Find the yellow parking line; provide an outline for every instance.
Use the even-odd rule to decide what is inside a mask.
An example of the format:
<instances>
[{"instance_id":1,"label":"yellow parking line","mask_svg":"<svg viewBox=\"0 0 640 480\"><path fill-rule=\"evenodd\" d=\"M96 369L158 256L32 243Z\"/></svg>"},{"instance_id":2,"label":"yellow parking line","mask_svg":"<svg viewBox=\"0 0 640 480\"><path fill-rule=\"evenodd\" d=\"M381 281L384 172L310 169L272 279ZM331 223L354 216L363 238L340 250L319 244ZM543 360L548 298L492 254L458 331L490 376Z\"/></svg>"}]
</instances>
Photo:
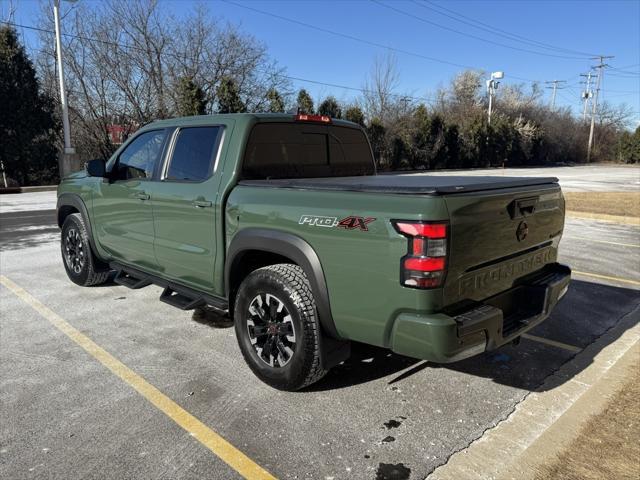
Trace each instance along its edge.
<instances>
[{"instance_id":1,"label":"yellow parking line","mask_svg":"<svg viewBox=\"0 0 640 480\"><path fill-rule=\"evenodd\" d=\"M607 280L635 285L640 285L640 281L624 278L604 275L587 272L578 271L576 270L572 270L572 274L576 274L577 275L590 277Z\"/></svg>"},{"instance_id":2,"label":"yellow parking line","mask_svg":"<svg viewBox=\"0 0 640 480\"><path fill-rule=\"evenodd\" d=\"M163 413L198 440L202 444L246 479L276 480L274 476L253 461L221 436L192 415L124 364L71 325L61 317L5 276L0 275L0 283L39 313L54 326L106 367L113 373L133 388Z\"/></svg>"},{"instance_id":3,"label":"yellow parking line","mask_svg":"<svg viewBox=\"0 0 640 480\"><path fill-rule=\"evenodd\" d=\"M523 338L541 343L563 349L576 353L580 352L581 348L561 342L525 333L521 335Z\"/></svg>"}]
</instances>

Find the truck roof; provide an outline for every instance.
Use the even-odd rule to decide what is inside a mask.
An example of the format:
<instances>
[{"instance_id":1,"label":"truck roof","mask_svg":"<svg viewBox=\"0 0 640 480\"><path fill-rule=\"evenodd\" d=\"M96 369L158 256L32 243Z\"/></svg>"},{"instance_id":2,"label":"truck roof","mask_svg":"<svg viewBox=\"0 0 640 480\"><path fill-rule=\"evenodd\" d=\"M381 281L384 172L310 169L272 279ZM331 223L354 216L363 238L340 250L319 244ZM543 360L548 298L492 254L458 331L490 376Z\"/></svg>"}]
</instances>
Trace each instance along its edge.
<instances>
[{"instance_id":1,"label":"truck roof","mask_svg":"<svg viewBox=\"0 0 640 480\"><path fill-rule=\"evenodd\" d=\"M296 114L278 113L233 113L231 114L216 114L179 117L154 121L144 126L143 129L162 127L188 126L209 124L221 121L225 121L233 120L238 126L244 124L248 126L256 123L275 122L281 123L286 122L294 123L296 120ZM361 129L360 125L346 120L332 118L331 123L332 125L356 128Z\"/></svg>"}]
</instances>

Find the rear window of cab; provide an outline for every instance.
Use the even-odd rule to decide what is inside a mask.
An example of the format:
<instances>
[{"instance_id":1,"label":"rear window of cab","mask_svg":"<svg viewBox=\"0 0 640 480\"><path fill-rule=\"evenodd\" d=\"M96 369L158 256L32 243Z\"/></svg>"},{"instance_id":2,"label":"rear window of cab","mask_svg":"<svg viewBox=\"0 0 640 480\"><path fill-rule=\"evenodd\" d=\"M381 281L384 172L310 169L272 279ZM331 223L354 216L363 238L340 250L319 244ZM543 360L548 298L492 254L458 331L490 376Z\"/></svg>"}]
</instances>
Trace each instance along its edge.
<instances>
[{"instance_id":1,"label":"rear window of cab","mask_svg":"<svg viewBox=\"0 0 640 480\"><path fill-rule=\"evenodd\" d=\"M305 123L258 123L253 127L246 146L242 169L242 179L253 179L301 178L372 175L376 172L371 151L366 135L359 129L334 125L325 125Z\"/></svg>"}]
</instances>

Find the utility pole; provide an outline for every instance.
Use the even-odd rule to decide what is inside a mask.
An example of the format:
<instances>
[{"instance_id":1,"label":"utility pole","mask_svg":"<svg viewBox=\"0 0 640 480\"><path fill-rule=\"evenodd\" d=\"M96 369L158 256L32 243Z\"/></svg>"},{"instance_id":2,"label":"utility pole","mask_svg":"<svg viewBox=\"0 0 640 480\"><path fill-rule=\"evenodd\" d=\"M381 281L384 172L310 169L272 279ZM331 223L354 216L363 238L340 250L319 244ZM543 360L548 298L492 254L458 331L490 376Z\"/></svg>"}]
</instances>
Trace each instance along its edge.
<instances>
[{"instance_id":1,"label":"utility pole","mask_svg":"<svg viewBox=\"0 0 640 480\"><path fill-rule=\"evenodd\" d=\"M589 138L588 143L587 160L588 164L591 160L591 156L593 145L594 134L595 124L595 117L596 115L598 98L603 75L604 69L608 65L604 63L605 58L606 59L614 58L614 56L607 56L599 55L601 56L591 58L594 59L599 59L599 64L593 68L598 68L598 72L596 82L596 86L594 98L592 104L591 120Z\"/></svg>"},{"instance_id":2,"label":"utility pole","mask_svg":"<svg viewBox=\"0 0 640 480\"><path fill-rule=\"evenodd\" d=\"M591 85L592 72L590 71L586 74L580 74L580 76L587 78L586 83L586 87L582 94L582 98L584 103L583 110L583 116L582 118L583 122L586 121L586 117L587 107L588 102L593 96L593 92L590 91Z\"/></svg>"},{"instance_id":3,"label":"utility pole","mask_svg":"<svg viewBox=\"0 0 640 480\"><path fill-rule=\"evenodd\" d=\"M564 83L567 81L563 80L551 80L553 81L548 81L544 83L551 84L553 84L553 87L546 87L548 88L552 88L553 90L551 101L551 110L554 110L555 108L556 93L558 88L558 84L560 83Z\"/></svg>"}]
</instances>

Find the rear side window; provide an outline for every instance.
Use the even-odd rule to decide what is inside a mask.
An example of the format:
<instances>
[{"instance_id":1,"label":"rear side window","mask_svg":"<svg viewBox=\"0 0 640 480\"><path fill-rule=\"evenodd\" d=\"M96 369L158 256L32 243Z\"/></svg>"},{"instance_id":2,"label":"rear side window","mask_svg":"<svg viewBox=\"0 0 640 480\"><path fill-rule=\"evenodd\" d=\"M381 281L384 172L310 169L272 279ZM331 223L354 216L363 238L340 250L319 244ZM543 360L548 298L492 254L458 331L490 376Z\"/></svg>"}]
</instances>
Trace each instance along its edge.
<instances>
[{"instance_id":1,"label":"rear side window","mask_svg":"<svg viewBox=\"0 0 640 480\"><path fill-rule=\"evenodd\" d=\"M373 160L368 142L363 132L355 128L297 123L260 123L253 127L247 145L243 162L242 179L306 178L321 177L371 175L375 173Z\"/></svg>"},{"instance_id":2,"label":"rear side window","mask_svg":"<svg viewBox=\"0 0 640 480\"><path fill-rule=\"evenodd\" d=\"M205 180L210 176L217 152L222 127L201 127L181 128L178 132L172 156L164 179L171 180L198 181Z\"/></svg>"}]
</instances>

